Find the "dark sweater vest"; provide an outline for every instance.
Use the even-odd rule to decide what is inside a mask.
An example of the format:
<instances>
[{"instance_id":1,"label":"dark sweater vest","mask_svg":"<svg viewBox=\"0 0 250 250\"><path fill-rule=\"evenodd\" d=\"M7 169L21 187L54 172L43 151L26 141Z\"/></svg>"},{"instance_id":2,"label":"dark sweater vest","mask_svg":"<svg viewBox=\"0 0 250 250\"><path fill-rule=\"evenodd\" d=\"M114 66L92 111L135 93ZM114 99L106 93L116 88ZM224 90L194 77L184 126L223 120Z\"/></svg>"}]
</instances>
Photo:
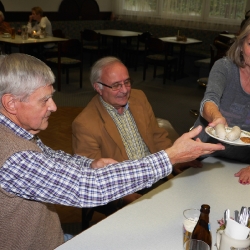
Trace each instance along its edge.
<instances>
[{"instance_id":1,"label":"dark sweater vest","mask_svg":"<svg viewBox=\"0 0 250 250\"><path fill-rule=\"evenodd\" d=\"M55 210L54 205L36 201L24 199L14 194L5 191L0 187L0 249L9 250L15 249L22 250L46 250L53 249L60 245L64 242L63 235L58 215ZM30 150L40 152L42 152L40 148L34 143L24 139L16 135L8 128L0 124L0 169L8 158L17 152Z\"/></svg>"}]
</instances>

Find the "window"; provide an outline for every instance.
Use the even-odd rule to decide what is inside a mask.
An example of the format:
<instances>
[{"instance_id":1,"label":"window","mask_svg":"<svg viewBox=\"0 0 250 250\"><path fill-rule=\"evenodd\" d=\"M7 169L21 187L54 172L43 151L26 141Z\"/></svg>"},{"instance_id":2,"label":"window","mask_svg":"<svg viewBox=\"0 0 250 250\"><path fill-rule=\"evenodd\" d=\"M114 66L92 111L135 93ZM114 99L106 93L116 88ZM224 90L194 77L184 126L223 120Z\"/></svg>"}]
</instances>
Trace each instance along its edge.
<instances>
[{"instance_id":1,"label":"window","mask_svg":"<svg viewBox=\"0 0 250 250\"><path fill-rule=\"evenodd\" d=\"M146 16L152 19L152 17L166 19L174 19L191 20L195 21L195 20L214 23L214 22L232 24L239 24L244 17L247 1L248 0L119 0L123 2L122 9L122 14L135 16L136 15Z\"/></svg>"}]
</instances>

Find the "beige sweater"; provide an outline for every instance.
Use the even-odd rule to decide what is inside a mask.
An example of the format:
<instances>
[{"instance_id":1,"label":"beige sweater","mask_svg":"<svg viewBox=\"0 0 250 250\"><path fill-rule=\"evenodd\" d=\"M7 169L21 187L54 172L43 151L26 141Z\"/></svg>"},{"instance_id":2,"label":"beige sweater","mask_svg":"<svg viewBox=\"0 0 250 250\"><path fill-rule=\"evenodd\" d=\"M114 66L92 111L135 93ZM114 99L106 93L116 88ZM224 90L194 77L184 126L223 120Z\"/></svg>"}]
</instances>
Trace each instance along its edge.
<instances>
[{"instance_id":1,"label":"beige sweater","mask_svg":"<svg viewBox=\"0 0 250 250\"><path fill-rule=\"evenodd\" d=\"M9 193L5 191L0 186L0 249L9 250L22 250L37 249L45 250L53 249L63 243L63 234L58 216L53 205L21 198L14 194ZM20 151L31 150L41 152L41 149L34 143L17 136L9 129L0 124L0 169L6 160L15 153Z\"/></svg>"}]
</instances>

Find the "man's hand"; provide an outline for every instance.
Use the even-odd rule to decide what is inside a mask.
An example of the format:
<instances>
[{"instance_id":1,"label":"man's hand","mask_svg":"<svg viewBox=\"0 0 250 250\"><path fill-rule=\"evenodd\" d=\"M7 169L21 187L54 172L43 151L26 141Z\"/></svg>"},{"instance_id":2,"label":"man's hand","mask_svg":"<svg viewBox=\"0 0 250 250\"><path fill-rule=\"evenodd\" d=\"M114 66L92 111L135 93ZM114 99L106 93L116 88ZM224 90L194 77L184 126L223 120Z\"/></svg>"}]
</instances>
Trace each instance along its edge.
<instances>
[{"instance_id":1,"label":"man's hand","mask_svg":"<svg viewBox=\"0 0 250 250\"><path fill-rule=\"evenodd\" d=\"M239 177L239 182L244 185L246 185L250 184L250 166L247 167L242 169L238 172L234 174L235 177Z\"/></svg>"},{"instance_id":2,"label":"man's hand","mask_svg":"<svg viewBox=\"0 0 250 250\"><path fill-rule=\"evenodd\" d=\"M101 158L99 159L95 160L91 163L91 167L94 169L102 168L110 164L113 164L118 162L113 159L109 158Z\"/></svg>"},{"instance_id":3,"label":"man's hand","mask_svg":"<svg viewBox=\"0 0 250 250\"><path fill-rule=\"evenodd\" d=\"M200 168L202 167L202 163L201 162L197 160L194 160L189 162L183 163L179 163L175 165L174 166L173 170L174 174L178 174L180 173L187 168L191 167L196 168Z\"/></svg>"},{"instance_id":4,"label":"man's hand","mask_svg":"<svg viewBox=\"0 0 250 250\"><path fill-rule=\"evenodd\" d=\"M222 144L218 143L219 144L204 143L198 138L195 140L191 139L195 137L201 132L202 128L203 127L199 126L198 127L194 129L189 132L184 134L174 142L174 144L169 148L165 150L169 157L172 164L180 163L185 162L191 161L197 159L199 156L213 153L215 151L220 150L224 150L225 148Z\"/></svg>"}]
</instances>

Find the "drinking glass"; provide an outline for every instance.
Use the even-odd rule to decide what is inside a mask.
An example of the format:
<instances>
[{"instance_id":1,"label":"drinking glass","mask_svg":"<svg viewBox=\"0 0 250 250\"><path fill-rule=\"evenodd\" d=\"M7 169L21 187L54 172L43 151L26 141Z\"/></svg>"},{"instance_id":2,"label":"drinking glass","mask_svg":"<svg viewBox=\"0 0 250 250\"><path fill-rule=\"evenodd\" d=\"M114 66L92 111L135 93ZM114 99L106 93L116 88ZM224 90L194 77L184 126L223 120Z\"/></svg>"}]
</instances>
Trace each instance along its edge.
<instances>
[{"instance_id":1,"label":"drinking glass","mask_svg":"<svg viewBox=\"0 0 250 250\"><path fill-rule=\"evenodd\" d=\"M196 225L200 215L200 209L191 208L183 211L184 218L183 225L183 244L192 237L191 236L191 235L195 226Z\"/></svg>"},{"instance_id":2,"label":"drinking glass","mask_svg":"<svg viewBox=\"0 0 250 250\"><path fill-rule=\"evenodd\" d=\"M210 250L210 246L206 243L205 242L200 240L190 239L191 240L187 240L184 244L184 250Z\"/></svg>"}]
</instances>

